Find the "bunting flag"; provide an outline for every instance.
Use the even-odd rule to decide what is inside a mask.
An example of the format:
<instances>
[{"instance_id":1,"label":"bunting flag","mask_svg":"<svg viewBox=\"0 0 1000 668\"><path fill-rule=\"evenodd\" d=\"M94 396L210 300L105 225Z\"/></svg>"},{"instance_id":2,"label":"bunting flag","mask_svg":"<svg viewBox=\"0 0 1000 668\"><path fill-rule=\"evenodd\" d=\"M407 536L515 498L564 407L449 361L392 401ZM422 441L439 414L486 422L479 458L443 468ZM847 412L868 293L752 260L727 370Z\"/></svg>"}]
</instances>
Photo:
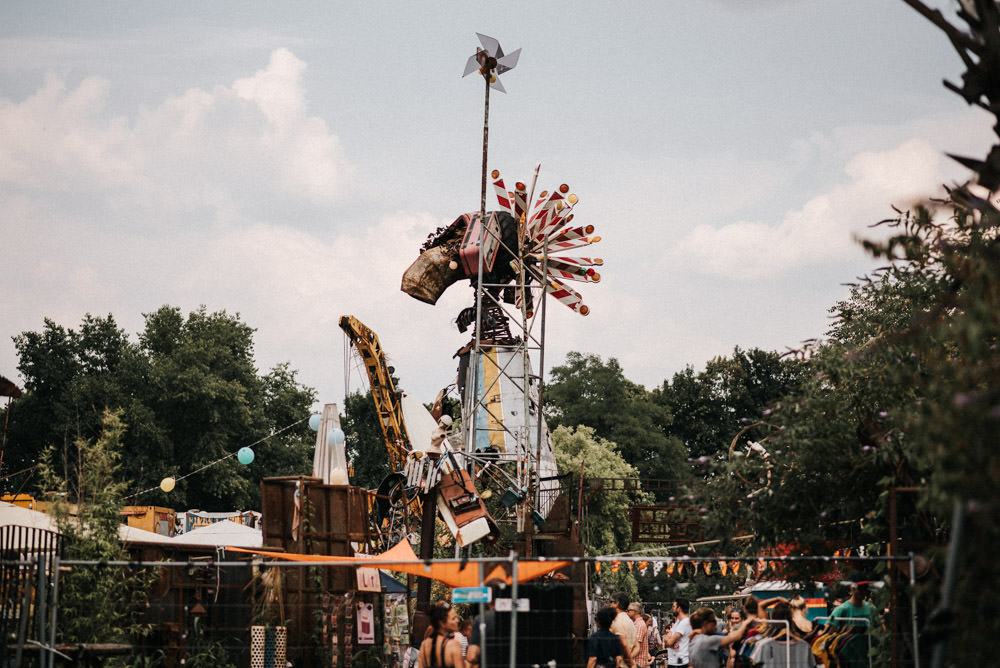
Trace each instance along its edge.
<instances>
[{"instance_id":1,"label":"bunting flag","mask_svg":"<svg viewBox=\"0 0 1000 668\"><path fill-rule=\"evenodd\" d=\"M644 576L646 575L648 569L648 565L649 565L647 561L643 561L639 562L639 570L641 575Z\"/></svg>"},{"instance_id":2,"label":"bunting flag","mask_svg":"<svg viewBox=\"0 0 1000 668\"><path fill-rule=\"evenodd\" d=\"M737 560L732 560L729 564L731 570L733 571L734 575L738 576L740 567L741 566L741 562Z\"/></svg>"},{"instance_id":3,"label":"bunting flag","mask_svg":"<svg viewBox=\"0 0 1000 668\"><path fill-rule=\"evenodd\" d=\"M595 572L600 575L602 565L601 562L597 561L599 562L595 562Z\"/></svg>"},{"instance_id":4,"label":"bunting flag","mask_svg":"<svg viewBox=\"0 0 1000 668\"><path fill-rule=\"evenodd\" d=\"M674 574L675 570L675 565L673 561L668 561L666 566L667 574L668 576L672 576Z\"/></svg>"},{"instance_id":5,"label":"bunting flag","mask_svg":"<svg viewBox=\"0 0 1000 668\"><path fill-rule=\"evenodd\" d=\"M661 560L657 560L653 562L653 577L657 577L663 568L664 564Z\"/></svg>"},{"instance_id":6,"label":"bunting flag","mask_svg":"<svg viewBox=\"0 0 1000 668\"><path fill-rule=\"evenodd\" d=\"M711 563L710 561L706 561L703 565L704 571L706 575L711 575Z\"/></svg>"},{"instance_id":7,"label":"bunting flag","mask_svg":"<svg viewBox=\"0 0 1000 668\"><path fill-rule=\"evenodd\" d=\"M618 561L612 561L611 564L612 573L617 573L620 567L620 562Z\"/></svg>"},{"instance_id":8,"label":"bunting flag","mask_svg":"<svg viewBox=\"0 0 1000 668\"><path fill-rule=\"evenodd\" d=\"M626 562L628 568L630 572L633 570L633 562L629 561L630 562Z\"/></svg>"},{"instance_id":9,"label":"bunting flag","mask_svg":"<svg viewBox=\"0 0 1000 668\"><path fill-rule=\"evenodd\" d=\"M727 576L728 567L728 563L724 560L719 560L718 564L720 572L723 576Z\"/></svg>"}]
</instances>

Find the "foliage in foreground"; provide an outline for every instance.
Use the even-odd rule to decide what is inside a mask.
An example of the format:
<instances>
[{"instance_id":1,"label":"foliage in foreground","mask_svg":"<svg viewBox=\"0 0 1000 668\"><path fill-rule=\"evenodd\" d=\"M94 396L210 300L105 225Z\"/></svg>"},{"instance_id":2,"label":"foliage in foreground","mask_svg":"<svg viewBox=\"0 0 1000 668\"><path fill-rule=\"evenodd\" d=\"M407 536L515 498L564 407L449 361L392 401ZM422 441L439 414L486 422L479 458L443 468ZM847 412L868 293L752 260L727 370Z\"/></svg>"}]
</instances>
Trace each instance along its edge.
<instances>
[{"instance_id":1,"label":"foliage in foreground","mask_svg":"<svg viewBox=\"0 0 1000 668\"><path fill-rule=\"evenodd\" d=\"M97 561L124 560L126 555L119 537L121 499L124 485L116 479L121 460L121 443L126 427L117 413L105 412L103 420L103 430L94 441L79 440L76 445L79 456L74 477L64 478L53 464L55 448L48 449L42 458L41 477L48 487L57 492L53 508L56 522L62 536L62 556L64 560ZM140 573L131 573L115 567L75 565L60 576L58 631L60 643L128 642L142 631L139 605L143 600L148 578ZM67 498L76 499L72 505Z\"/></svg>"}]
</instances>

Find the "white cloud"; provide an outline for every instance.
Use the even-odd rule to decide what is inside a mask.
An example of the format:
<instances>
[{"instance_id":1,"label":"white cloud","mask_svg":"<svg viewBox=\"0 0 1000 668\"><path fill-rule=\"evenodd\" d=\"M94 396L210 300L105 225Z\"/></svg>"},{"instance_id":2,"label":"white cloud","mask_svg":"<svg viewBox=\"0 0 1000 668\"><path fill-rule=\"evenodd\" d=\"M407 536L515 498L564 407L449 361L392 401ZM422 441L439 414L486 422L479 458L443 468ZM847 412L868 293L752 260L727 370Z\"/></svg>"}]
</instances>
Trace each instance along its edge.
<instances>
[{"instance_id":1,"label":"white cloud","mask_svg":"<svg viewBox=\"0 0 1000 668\"><path fill-rule=\"evenodd\" d=\"M134 118L110 117L107 108L111 85L100 77L87 77L73 89L52 73L35 93L21 102L0 99L0 184L20 189L80 193L114 210L127 210L136 221L166 220L172 215L206 210L219 220L231 219L237 209L252 210L266 200L278 211L282 204L328 206L341 202L354 187L355 170L346 157L340 142L321 118L307 115L306 98L301 77L306 65L285 48L273 51L268 66L251 77L209 90L192 89L137 112Z\"/></svg>"},{"instance_id":2,"label":"white cloud","mask_svg":"<svg viewBox=\"0 0 1000 668\"><path fill-rule=\"evenodd\" d=\"M738 221L715 227L704 224L698 225L668 250L666 260L677 269L710 276L733 279L764 278L808 267L819 267L842 261L858 253L855 235L871 232L866 227L876 221L872 212L888 214L890 203L905 209L922 196L935 191L942 181L939 156L925 139L912 139L891 150L860 153L847 162L844 171L850 180L810 199L802 208L788 212L780 222Z\"/></svg>"}]
</instances>

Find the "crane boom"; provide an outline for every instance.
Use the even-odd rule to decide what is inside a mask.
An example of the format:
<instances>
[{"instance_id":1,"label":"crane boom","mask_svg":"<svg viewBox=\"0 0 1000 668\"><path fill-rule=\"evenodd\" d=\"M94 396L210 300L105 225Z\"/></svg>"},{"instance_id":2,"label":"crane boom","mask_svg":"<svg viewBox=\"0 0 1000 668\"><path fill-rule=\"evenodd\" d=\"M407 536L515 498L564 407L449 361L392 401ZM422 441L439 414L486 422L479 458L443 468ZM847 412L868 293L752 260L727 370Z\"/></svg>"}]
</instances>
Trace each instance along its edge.
<instances>
[{"instance_id":1,"label":"crane boom","mask_svg":"<svg viewBox=\"0 0 1000 668\"><path fill-rule=\"evenodd\" d=\"M404 468L411 445L406 429L403 417L402 406L377 335L354 316L344 314L339 321L339 325L351 340L361 356L369 381L372 395L387 448L392 471L399 471Z\"/></svg>"}]
</instances>

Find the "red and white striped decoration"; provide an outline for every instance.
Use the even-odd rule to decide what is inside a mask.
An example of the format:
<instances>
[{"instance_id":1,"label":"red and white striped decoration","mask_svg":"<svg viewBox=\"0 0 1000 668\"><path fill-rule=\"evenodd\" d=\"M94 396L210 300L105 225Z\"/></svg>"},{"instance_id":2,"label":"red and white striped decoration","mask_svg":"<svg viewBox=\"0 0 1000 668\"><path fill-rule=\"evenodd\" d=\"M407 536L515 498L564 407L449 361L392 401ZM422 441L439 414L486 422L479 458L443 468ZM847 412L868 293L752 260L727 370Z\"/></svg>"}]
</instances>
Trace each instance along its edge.
<instances>
[{"instance_id":1,"label":"red and white striped decoration","mask_svg":"<svg viewBox=\"0 0 1000 668\"><path fill-rule=\"evenodd\" d=\"M568 227L573 218L572 211L578 197L569 193L569 187L563 184L551 192L542 191L529 209L527 205L527 193L523 183L517 182L514 191L508 191L498 171L494 170L492 174L494 189L500 206L525 223L520 229L525 252L535 260L525 265L524 270L531 279L546 287L544 292L577 313L587 315L589 310L580 294L566 285L563 281L598 283L602 276L592 267L604 265L602 258L582 257L567 257L558 254L566 251L590 245L601 240L600 236L593 236L594 225ZM543 255L545 260L546 275L542 276Z\"/></svg>"}]
</instances>

